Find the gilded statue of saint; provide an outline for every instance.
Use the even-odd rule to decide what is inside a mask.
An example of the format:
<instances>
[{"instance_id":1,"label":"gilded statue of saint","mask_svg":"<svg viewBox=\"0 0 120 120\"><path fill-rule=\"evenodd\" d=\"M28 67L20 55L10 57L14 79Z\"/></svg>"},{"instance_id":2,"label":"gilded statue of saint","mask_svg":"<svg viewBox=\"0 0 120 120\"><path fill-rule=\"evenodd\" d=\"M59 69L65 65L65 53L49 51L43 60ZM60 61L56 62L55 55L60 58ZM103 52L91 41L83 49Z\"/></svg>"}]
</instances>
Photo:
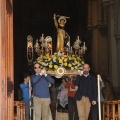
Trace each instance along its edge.
<instances>
[{"instance_id":1,"label":"gilded statue of saint","mask_svg":"<svg viewBox=\"0 0 120 120\"><path fill-rule=\"evenodd\" d=\"M64 28L67 21L66 18L67 17L61 16L59 18L57 22L56 15L57 14L54 14L53 19L54 19L54 23L57 30L57 41L56 52L60 52L59 51L63 53L65 52L64 48L65 50L65 42L66 36L66 32Z\"/></svg>"}]
</instances>

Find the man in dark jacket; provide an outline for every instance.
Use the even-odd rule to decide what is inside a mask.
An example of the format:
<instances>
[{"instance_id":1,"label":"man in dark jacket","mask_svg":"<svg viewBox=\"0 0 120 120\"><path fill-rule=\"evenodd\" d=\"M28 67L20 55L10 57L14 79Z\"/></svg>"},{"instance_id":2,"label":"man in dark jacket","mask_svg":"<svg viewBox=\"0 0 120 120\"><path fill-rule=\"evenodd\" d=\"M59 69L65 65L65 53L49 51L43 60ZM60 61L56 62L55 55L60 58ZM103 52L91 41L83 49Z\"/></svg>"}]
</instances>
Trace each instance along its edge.
<instances>
[{"instance_id":1,"label":"man in dark jacket","mask_svg":"<svg viewBox=\"0 0 120 120\"><path fill-rule=\"evenodd\" d=\"M84 64L83 67L83 75L80 71L80 75L78 75L74 83L76 87L77 85L78 87L78 89L76 93L75 98L77 105L78 112L79 118L79 120L88 120L88 118L90 110L91 104L94 105L96 104L97 98L97 81L96 77L95 77L89 73L90 69L90 66L88 64Z\"/></svg>"}]
</instances>

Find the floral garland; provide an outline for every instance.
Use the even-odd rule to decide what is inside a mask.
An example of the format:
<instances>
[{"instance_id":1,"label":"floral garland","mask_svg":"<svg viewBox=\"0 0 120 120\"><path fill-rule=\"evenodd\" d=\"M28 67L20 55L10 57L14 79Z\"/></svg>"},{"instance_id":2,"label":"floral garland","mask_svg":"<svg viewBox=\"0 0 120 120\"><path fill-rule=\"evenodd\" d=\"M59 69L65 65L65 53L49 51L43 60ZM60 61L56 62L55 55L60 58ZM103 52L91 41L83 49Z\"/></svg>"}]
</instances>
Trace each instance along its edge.
<instances>
[{"instance_id":1,"label":"floral garland","mask_svg":"<svg viewBox=\"0 0 120 120\"><path fill-rule=\"evenodd\" d=\"M63 67L67 70L76 70L81 68L84 63L84 60L82 56L82 58L78 57L77 57L74 55L70 56L64 55L60 56L56 53L55 53L52 55L47 54L43 56L41 54L36 60L36 62L40 64L42 68L46 68L46 70L54 70L59 69L57 68L61 66Z\"/></svg>"}]
</instances>

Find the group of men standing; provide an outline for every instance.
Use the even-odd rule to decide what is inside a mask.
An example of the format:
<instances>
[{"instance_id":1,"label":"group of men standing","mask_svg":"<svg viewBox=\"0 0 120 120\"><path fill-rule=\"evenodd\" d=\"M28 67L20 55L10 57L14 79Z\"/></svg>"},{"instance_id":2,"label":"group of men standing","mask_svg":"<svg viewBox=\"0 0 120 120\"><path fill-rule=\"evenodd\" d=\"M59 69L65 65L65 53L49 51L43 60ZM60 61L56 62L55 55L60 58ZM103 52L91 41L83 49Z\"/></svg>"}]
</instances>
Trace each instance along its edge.
<instances>
[{"instance_id":1,"label":"group of men standing","mask_svg":"<svg viewBox=\"0 0 120 120\"><path fill-rule=\"evenodd\" d=\"M78 76L77 74L76 80L68 80L67 85L66 83L66 88L68 88L68 104L69 120L88 120L89 115L90 111L91 105L96 105L97 101L97 82L96 77L92 75L89 73L90 69L90 68L89 64L84 64L83 67L83 74L81 71ZM35 120L49 120L49 110L50 100L49 87L49 83L52 84L54 84L54 79L47 74L45 69L41 69L40 65L37 62L36 64L35 62L34 67L35 74L30 77L32 83L33 91L33 96L34 94L33 101L35 113ZM74 106L74 110L73 112L73 108ZM73 114L74 113L76 114Z\"/></svg>"}]
</instances>

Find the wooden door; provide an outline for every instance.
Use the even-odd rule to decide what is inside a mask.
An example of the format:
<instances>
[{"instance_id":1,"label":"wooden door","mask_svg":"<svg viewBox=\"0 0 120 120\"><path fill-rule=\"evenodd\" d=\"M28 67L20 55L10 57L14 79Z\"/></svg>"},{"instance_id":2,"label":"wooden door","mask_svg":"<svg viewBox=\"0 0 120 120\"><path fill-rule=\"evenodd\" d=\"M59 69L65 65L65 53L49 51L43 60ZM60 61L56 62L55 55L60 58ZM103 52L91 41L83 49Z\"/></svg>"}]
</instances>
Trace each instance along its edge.
<instances>
[{"instance_id":1,"label":"wooden door","mask_svg":"<svg viewBox=\"0 0 120 120\"><path fill-rule=\"evenodd\" d=\"M13 116L14 97L14 90L13 86L14 82L13 73L14 75L13 67L14 69L13 65L14 61L13 56L13 0L0 0L0 120L13 120Z\"/></svg>"}]
</instances>

